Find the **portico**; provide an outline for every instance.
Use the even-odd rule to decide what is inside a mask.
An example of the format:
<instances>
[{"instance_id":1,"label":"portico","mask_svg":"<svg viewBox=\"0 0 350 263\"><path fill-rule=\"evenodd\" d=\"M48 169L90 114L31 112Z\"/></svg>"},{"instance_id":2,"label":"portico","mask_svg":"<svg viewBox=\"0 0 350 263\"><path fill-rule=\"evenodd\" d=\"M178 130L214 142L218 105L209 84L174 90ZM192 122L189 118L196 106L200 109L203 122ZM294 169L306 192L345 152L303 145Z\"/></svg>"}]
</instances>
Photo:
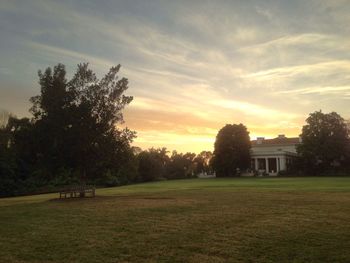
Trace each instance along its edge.
<instances>
[{"instance_id":1,"label":"portico","mask_svg":"<svg viewBox=\"0 0 350 263\"><path fill-rule=\"evenodd\" d=\"M252 141L251 158L251 170L256 172L258 174L267 174L272 176L276 176L281 171L287 171L290 167L293 160L297 156L296 149L296 144L299 143L299 138L288 138L283 135L279 135L276 139L268 139L266 140L260 136L256 141Z\"/></svg>"},{"instance_id":2,"label":"portico","mask_svg":"<svg viewBox=\"0 0 350 263\"><path fill-rule=\"evenodd\" d=\"M259 155L253 157L252 160L252 169L256 171L263 171L269 174L270 175L276 175L281 171L287 170L286 164L288 159L288 157L283 154L279 153L273 155L270 153L270 154L265 156Z\"/></svg>"}]
</instances>

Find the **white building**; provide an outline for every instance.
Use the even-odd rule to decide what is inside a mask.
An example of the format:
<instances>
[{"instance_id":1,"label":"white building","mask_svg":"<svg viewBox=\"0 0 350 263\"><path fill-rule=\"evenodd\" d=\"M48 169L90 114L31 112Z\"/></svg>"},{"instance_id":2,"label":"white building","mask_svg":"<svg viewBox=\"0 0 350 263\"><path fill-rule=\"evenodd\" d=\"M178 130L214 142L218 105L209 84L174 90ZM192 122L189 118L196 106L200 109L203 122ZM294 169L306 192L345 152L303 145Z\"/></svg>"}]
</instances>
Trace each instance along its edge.
<instances>
[{"instance_id":1,"label":"white building","mask_svg":"<svg viewBox=\"0 0 350 263\"><path fill-rule=\"evenodd\" d=\"M297 155L296 149L296 145L300 143L300 138L288 138L284 135L280 135L276 138L272 139L264 139L263 137L259 137L255 140L252 141L251 156L251 169L259 174L277 175L281 171L288 171L289 168L293 160Z\"/></svg>"}]
</instances>

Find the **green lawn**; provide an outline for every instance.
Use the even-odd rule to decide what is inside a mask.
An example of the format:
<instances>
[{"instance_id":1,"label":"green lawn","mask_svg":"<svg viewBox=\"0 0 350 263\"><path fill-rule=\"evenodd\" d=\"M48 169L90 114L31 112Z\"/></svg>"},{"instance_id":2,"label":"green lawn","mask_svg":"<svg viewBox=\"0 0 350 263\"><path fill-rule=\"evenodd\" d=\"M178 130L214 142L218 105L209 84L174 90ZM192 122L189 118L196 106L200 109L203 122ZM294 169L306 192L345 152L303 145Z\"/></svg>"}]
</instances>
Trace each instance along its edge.
<instances>
[{"instance_id":1,"label":"green lawn","mask_svg":"<svg viewBox=\"0 0 350 263\"><path fill-rule=\"evenodd\" d=\"M167 181L113 188L99 189L96 198L57 200L57 194L0 199L0 262L309 262L350 262L350 177L348 178L249 178L227 179L202 179Z\"/></svg>"}]
</instances>

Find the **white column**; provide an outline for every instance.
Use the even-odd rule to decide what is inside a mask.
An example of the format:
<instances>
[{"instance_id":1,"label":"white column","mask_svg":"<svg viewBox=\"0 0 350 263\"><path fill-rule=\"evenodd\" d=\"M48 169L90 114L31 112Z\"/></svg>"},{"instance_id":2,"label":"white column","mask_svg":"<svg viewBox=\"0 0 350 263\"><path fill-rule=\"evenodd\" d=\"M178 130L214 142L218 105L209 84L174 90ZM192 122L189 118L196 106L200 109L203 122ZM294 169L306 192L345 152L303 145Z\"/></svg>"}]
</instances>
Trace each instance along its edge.
<instances>
[{"instance_id":1,"label":"white column","mask_svg":"<svg viewBox=\"0 0 350 263\"><path fill-rule=\"evenodd\" d=\"M268 162L268 158L265 158L266 168L266 173L269 173L269 167Z\"/></svg>"},{"instance_id":2,"label":"white column","mask_svg":"<svg viewBox=\"0 0 350 263\"><path fill-rule=\"evenodd\" d=\"M256 172L258 169L258 159L256 158L254 158L254 165Z\"/></svg>"},{"instance_id":3,"label":"white column","mask_svg":"<svg viewBox=\"0 0 350 263\"><path fill-rule=\"evenodd\" d=\"M276 159L276 172L278 173L280 170L280 159L278 156Z\"/></svg>"},{"instance_id":4,"label":"white column","mask_svg":"<svg viewBox=\"0 0 350 263\"><path fill-rule=\"evenodd\" d=\"M280 158L281 163L280 164L280 170L286 170L286 157L284 156Z\"/></svg>"}]
</instances>

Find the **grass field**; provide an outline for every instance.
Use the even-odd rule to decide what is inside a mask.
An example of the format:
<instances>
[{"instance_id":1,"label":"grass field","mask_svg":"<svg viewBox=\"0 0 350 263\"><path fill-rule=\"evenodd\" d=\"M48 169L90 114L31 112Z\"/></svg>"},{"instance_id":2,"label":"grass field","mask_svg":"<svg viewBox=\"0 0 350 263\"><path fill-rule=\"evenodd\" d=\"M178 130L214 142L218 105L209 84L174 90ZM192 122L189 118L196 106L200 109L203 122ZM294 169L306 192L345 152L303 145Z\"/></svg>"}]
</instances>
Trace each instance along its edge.
<instances>
[{"instance_id":1,"label":"grass field","mask_svg":"<svg viewBox=\"0 0 350 263\"><path fill-rule=\"evenodd\" d=\"M96 198L67 200L57 200L57 194L0 199L0 262L282 262L350 262L350 178L240 178L236 179L202 179L167 181L112 188L98 189Z\"/></svg>"}]
</instances>

